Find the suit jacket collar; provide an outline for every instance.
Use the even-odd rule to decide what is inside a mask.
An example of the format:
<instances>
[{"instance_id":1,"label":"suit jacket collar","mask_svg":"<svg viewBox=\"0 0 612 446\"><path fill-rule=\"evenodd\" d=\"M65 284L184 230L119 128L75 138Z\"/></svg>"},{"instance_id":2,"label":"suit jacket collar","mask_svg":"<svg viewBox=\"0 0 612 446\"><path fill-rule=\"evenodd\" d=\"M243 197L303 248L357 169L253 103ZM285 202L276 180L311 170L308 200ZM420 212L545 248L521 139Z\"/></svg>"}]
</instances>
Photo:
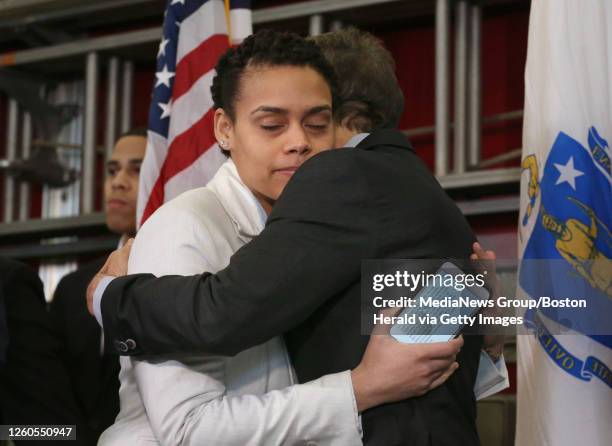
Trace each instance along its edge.
<instances>
[{"instance_id":1,"label":"suit jacket collar","mask_svg":"<svg viewBox=\"0 0 612 446\"><path fill-rule=\"evenodd\" d=\"M7 320L5 312L4 296L3 295L2 285L0 283L0 369L5 362L6 358L6 352L8 345L8 331Z\"/></svg>"},{"instance_id":2,"label":"suit jacket collar","mask_svg":"<svg viewBox=\"0 0 612 446\"><path fill-rule=\"evenodd\" d=\"M398 130L390 129L380 130L374 131L360 143L356 146L361 149L368 150L382 146L393 146L410 150L414 150L411 145L407 137L403 133Z\"/></svg>"}]
</instances>

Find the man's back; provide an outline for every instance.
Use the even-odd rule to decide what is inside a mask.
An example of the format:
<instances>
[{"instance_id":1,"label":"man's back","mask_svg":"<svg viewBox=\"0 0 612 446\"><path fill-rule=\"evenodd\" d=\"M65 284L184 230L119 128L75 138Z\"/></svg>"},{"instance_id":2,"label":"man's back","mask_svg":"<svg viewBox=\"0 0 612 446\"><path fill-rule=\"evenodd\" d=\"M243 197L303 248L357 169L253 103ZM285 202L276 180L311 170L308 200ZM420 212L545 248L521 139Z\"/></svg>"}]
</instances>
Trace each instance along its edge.
<instances>
[{"instance_id":1,"label":"man's back","mask_svg":"<svg viewBox=\"0 0 612 446\"><path fill-rule=\"evenodd\" d=\"M345 206L337 208L336 219L352 222L351 233L368 233L367 241L363 236L353 238L355 243L369 243L375 258L436 259L469 257L474 238L465 219L400 133L395 131L380 131L369 136L355 149L345 149L326 153L316 161L318 169L324 170L335 163L345 163L347 176L342 188L320 189L318 193L343 194L343 198L324 200L330 202L363 201L363 207ZM363 414L364 439L365 445L478 445L475 423L475 403L472 389L475 380L481 343L480 337L466 336L466 342L458 359L460 367L445 385L421 397L372 409ZM369 339L361 334L361 310L360 283L357 275L351 285L315 311L313 315L286 335L287 343L300 383L325 374L353 368L359 363ZM362 259L354 258L353 272ZM318 209L310 209L315 215Z\"/></svg>"}]
</instances>

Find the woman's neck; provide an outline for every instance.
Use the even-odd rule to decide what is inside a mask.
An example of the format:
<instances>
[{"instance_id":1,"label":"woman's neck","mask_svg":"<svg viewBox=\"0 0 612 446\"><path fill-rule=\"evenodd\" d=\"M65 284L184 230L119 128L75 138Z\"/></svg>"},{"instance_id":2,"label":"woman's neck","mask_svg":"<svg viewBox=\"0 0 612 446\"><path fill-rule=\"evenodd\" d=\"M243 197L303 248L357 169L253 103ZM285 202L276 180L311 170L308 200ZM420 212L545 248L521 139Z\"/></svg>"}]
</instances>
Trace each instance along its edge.
<instances>
[{"instance_id":1,"label":"woman's neck","mask_svg":"<svg viewBox=\"0 0 612 446\"><path fill-rule=\"evenodd\" d=\"M257 192L253 191L252 191L254 195L258 201L260 203L266 214L266 215L270 215L270 214L275 203L275 200L273 200L268 197L266 197Z\"/></svg>"}]
</instances>

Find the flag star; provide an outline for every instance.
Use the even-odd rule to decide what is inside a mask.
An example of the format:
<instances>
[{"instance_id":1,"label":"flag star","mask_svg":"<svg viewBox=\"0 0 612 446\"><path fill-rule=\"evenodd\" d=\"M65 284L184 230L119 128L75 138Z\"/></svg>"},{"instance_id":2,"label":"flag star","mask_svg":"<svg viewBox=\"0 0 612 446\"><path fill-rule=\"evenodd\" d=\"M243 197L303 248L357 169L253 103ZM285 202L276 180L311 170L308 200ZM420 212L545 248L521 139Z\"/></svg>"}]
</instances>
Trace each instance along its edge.
<instances>
[{"instance_id":1,"label":"flag star","mask_svg":"<svg viewBox=\"0 0 612 446\"><path fill-rule=\"evenodd\" d=\"M163 37L161 42L160 43L158 52L157 56L158 58L161 56L165 56L165 53L166 47L170 41L170 39L167 39Z\"/></svg>"},{"instance_id":2,"label":"flag star","mask_svg":"<svg viewBox=\"0 0 612 446\"><path fill-rule=\"evenodd\" d=\"M159 102L158 105L162 110L162 113L160 119L164 119L170 116L172 107L172 99L170 99L168 103L165 103Z\"/></svg>"},{"instance_id":3,"label":"flag star","mask_svg":"<svg viewBox=\"0 0 612 446\"><path fill-rule=\"evenodd\" d=\"M180 4L179 3L183 5L185 4L185 0L172 0L171 5L171 6L176 4Z\"/></svg>"},{"instance_id":4,"label":"flag star","mask_svg":"<svg viewBox=\"0 0 612 446\"><path fill-rule=\"evenodd\" d=\"M567 182L572 188L572 189L576 190L576 178L585 174L583 172L576 169L575 170L573 157L570 157L565 165L561 164L554 163L554 165L560 173L559 177L554 185L558 185Z\"/></svg>"},{"instance_id":5,"label":"flag star","mask_svg":"<svg viewBox=\"0 0 612 446\"><path fill-rule=\"evenodd\" d=\"M162 71L158 72L157 71L155 75L157 79L157 81L155 87L157 87L162 84L168 87L170 87L170 79L175 76L175 73L169 71L167 65L164 65Z\"/></svg>"}]
</instances>

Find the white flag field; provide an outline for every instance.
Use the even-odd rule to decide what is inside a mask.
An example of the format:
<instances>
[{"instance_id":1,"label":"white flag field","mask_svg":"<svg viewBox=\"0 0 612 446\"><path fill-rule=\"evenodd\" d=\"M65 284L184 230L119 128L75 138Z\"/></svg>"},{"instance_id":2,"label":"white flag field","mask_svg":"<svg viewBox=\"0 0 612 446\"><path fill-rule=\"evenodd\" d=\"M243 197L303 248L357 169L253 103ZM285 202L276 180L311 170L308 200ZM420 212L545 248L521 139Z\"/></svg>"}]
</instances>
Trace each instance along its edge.
<instances>
[{"instance_id":1,"label":"white flag field","mask_svg":"<svg viewBox=\"0 0 612 446\"><path fill-rule=\"evenodd\" d=\"M518 336L517 446L612 445L612 202L612 191L609 142L612 137L612 0L533 0L531 4L526 71L521 190L521 208L519 222L519 295L525 296L573 294L575 283L588 298L586 311L536 310L527 316L533 334Z\"/></svg>"}]
</instances>

